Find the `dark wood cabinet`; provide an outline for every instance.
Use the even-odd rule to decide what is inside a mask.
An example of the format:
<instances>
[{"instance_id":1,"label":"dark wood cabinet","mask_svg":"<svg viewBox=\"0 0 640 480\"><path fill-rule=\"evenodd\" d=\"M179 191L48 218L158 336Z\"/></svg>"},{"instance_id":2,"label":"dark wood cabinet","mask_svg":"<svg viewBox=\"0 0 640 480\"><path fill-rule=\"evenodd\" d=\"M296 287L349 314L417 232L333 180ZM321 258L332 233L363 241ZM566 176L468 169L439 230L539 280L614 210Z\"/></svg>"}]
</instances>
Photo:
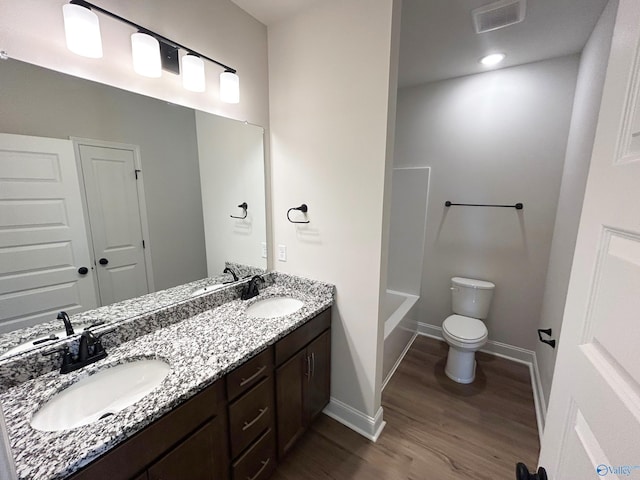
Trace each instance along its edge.
<instances>
[{"instance_id":1,"label":"dark wood cabinet","mask_svg":"<svg viewBox=\"0 0 640 480\"><path fill-rule=\"evenodd\" d=\"M227 470L226 452L219 450L220 442L224 442L225 430L222 424L222 417L218 417L208 422L153 465L148 470L148 480L182 480L186 478L190 480L216 480L228 477Z\"/></svg>"},{"instance_id":2,"label":"dark wood cabinet","mask_svg":"<svg viewBox=\"0 0 640 480\"><path fill-rule=\"evenodd\" d=\"M319 414L329 402L330 398L330 366L331 352L330 350L331 338L330 329L322 334L307 347L307 357L310 364L309 370L310 374L304 387L305 391L304 397L306 401L304 408L305 420L308 423Z\"/></svg>"},{"instance_id":3,"label":"dark wood cabinet","mask_svg":"<svg viewBox=\"0 0 640 480\"><path fill-rule=\"evenodd\" d=\"M275 469L277 464L275 441L275 431L270 427L256 442L233 463L232 468L232 476L233 480L263 480L269 477Z\"/></svg>"},{"instance_id":4,"label":"dark wood cabinet","mask_svg":"<svg viewBox=\"0 0 640 480\"><path fill-rule=\"evenodd\" d=\"M225 393L224 382L218 381L108 452L71 477L72 480L144 480L198 478L221 480L228 480L229 460ZM156 462L164 462L164 469L171 469L179 456L185 456L213 466L214 477L197 477L191 474L198 469L197 463L182 463L184 469L180 475L152 477L152 469ZM210 437L214 442L214 448L202 450L198 442ZM198 441L192 441L193 435L198 435ZM178 450L181 454L174 454Z\"/></svg>"},{"instance_id":5,"label":"dark wood cabinet","mask_svg":"<svg viewBox=\"0 0 640 480\"><path fill-rule=\"evenodd\" d=\"M305 429L306 421L304 413L304 385L307 368L307 361L306 350L302 350L276 370L276 392L278 435L278 457L282 458L290 449Z\"/></svg>"},{"instance_id":6,"label":"dark wood cabinet","mask_svg":"<svg viewBox=\"0 0 640 480\"><path fill-rule=\"evenodd\" d=\"M276 468L278 459L285 455L329 401L330 379L330 334L331 312L327 309L219 380L71 476L68 480L185 480L266 480Z\"/></svg>"},{"instance_id":7,"label":"dark wood cabinet","mask_svg":"<svg viewBox=\"0 0 640 480\"><path fill-rule=\"evenodd\" d=\"M329 402L330 392L330 311L327 310L276 344L276 364L278 360L279 344L281 347L280 351L295 352L290 358L284 361L284 354L279 358L285 362L276 369L276 404L278 433L277 437L278 455L280 459L289 451L315 418ZM300 331L306 327L305 331Z\"/></svg>"}]
</instances>

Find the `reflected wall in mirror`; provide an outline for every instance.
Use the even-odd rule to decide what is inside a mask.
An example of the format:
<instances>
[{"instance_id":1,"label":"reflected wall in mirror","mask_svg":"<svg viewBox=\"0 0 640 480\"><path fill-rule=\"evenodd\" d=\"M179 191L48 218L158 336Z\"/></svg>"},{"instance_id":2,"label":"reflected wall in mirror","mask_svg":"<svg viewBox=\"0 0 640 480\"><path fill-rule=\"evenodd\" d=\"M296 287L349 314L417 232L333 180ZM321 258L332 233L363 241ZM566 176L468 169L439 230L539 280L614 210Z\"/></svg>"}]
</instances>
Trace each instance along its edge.
<instances>
[{"instance_id":1,"label":"reflected wall in mirror","mask_svg":"<svg viewBox=\"0 0 640 480\"><path fill-rule=\"evenodd\" d=\"M70 314L151 291L157 291L222 273L225 260L266 269L267 261L261 256L266 239L263 128L194 110L10 59L0 61L0 96L2 103L0 130L5 146L0 146L0 333L55 319L58 311L64 309ZM82 227L86 243L87 265L79 264L79 256L62 239L42 240L42 230L55 231L56 225L68 222L76 208L62 201L59 189L45 190L63 179L71 199L78 196L82 205ZM93 304L83 305L77 289L68 286L85 282L95 292ZM76 174L61 165L70 148ZM113 273L105 279L97 276L97 270L109 264ZM43 279L66 270L67 277L47 284ZM111 226L126 216L134 218L115 230ZM28 143L16 148L12 141L24 135ZM248 203L246 219L230 218L244 215L238 204ZM133 190L128 190L122 177L133 177ZM95 209L103 216L98 222L88 213ZM49 156L50 142L62 151ZM142 264L142 273L134 273L133 264ZM115 258L119 252L123 258L115 269ZM35 289L39 291L39 302L33 302ZM97 224L106 225L104 232L98 232ZM39 248L49 241L55 248ZM103 180L92 178L98 172Z\"/></svg>"}]
</instances>

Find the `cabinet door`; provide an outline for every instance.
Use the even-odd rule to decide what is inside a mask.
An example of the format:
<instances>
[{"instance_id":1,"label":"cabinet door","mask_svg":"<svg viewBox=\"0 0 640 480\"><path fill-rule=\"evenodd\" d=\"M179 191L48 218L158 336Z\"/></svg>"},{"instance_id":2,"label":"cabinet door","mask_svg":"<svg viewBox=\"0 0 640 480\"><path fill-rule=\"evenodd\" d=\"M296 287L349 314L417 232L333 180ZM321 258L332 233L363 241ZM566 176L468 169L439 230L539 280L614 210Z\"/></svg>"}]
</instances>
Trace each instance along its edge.
<instances>
[{"instance_id":1,"label":"cabinet door","mask_svg":"<svg viewBox=\"0 0 640 480\"><path fill-rule=\"evenodd\" d=\"M225 440L226 434L220 417L216 417L190 436L148 469L148 480L182 480L186 479L193 480L221 480L228 479L227 445Z\"/></svg>"},{"instance_id":2,"label":"cabinet door","mask_svg":"<svg viewBox=\"0 0 640 480\"><path fill-rule=\"evenodd\" d=\"M310 375L306 382L303 383L304 387L305 409L305 423L307 424L317 415L318 415L329 402L330 396L330 364L331 356L330 347L331 343L330 334L330 330L328 330L308 345L306 354L310 365Z\"/></svg>"},{"instance_id":3,"label":"cabinet door","mask_svg":"<svg viewBox=\"0 0 640 480\"><path fill-rule=\"evenodd\" d=\"M148 479L147 474L147 472L144 472L144 473L135 478L134 480L146 480Z\"/></svg>"},{"instance_id":4,"label":"cabinet door","mask_svg":"<svg viewBox=\"0 0 640 480\"><path fill-rule=\"evenodd\" d=\"M306 351L302 350L286 362L276 370L276 401L278 429L278 457L282 459L298 438L304 431L306 425L304 415L304 391L303 383L307 381L308 366Z\"/></svg>"}]
</instances>

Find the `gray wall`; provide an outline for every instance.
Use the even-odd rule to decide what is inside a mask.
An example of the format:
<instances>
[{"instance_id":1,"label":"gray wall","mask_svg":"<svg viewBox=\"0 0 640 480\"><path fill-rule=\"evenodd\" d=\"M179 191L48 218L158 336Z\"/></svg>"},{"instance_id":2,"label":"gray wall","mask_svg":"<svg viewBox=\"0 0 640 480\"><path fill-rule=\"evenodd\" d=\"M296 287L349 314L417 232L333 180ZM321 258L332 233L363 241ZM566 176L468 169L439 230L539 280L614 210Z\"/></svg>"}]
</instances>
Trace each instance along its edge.
<instances>
[{"instance_id":1,"label":"gray wall","mask_svg":"<svg viewBox=\"0 0 640 480\"><path fill-rule=\"evenodd\" d=\"M605 9L582 54L579 71L562 181L557 211L547 274L539 328L552 328L554 338L559 338L579 222L599 111L617 6L617 0L612 0ZM545 401L548 403L557 351L542 343L537 343L536 354Z\"/></svg>"},{"instance_id":2,"label":"gray wall","mask_svg":"<svg viewBox=\"0 0 640 480\"><path fill-rule=\"evenodd\" d=\"M451 311L449 281L453 275L492 280L497 286L487 324L491 340L533 350L536 346L536 329L538 325L572 107L579 57L570 56L399 90L395 166L432 166L421 298L418 305L418 321L439 327ZM445 200L463 203L524 203L524 210L489 208L458 207L444 208Z\"/></svg>"},{"instance_id":3,"label":"gray wall","mask_svg":"<svg viewBox=\"0 0 640 480\"><path fill-rule=\"evenodd\" d=\"M13 60L0 61L0 97L2 101L2 113L0 117L0 132L67 139L71 136L139 145L143 170L155 288L159 290L207 276L195 119L193 110Z\"/></svg>"}]
</instances>

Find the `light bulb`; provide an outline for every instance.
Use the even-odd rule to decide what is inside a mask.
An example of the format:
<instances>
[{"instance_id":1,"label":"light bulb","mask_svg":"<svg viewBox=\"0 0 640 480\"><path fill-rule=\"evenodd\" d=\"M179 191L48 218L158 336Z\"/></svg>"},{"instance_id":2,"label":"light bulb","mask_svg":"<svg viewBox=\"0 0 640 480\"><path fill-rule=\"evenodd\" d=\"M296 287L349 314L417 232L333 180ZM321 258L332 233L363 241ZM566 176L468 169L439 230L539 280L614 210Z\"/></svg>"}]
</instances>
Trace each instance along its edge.
<instances>
[{"instance_id":1,"label":"light bulb","mask_svg":"<svg viewBox=\"0 0 640 480\"><path fill-rule=\"evenodd\" d=\"M152 78L157 78L161 76L161 63L160 48L158 40L152 36L147 34L138 32L131 35L132 50L132 54L134 71L140 75Z\"/></svg>"},{"instance_id":2,"label":"light bulb","mask_svg":"<svg viewBox=\"0 0 640 480\"><path fill-rule=\"evenodd\" d=\"M188 54L182 57L182 77L183 87L189 91L198 92L205 92L205 69L204 62L199 56Z\"/></svg>"},{"instance_id":3,"label":"light bulb","mask_svg":"<svg viewBox=\"0 0 640 480\"><path fill-rule=\"evenodd\" d=\"M486 66L494 66L498 64L504 60L506 56L505 54L501 53L496 53L485 56L481 59L480 63Z\"/></svg>"},{"instance_id":4,"label":"light bulb","mask_svg":"<svg viewBox=\"0 0 640 480\"><path fill-rule=\"evenodd\" d=\"M239 79L238 75L230 71L226 71L220 74L220 100L226 103L239 103Z\"/></svg>"},{"instance_id":5,"label":"light bulb","mask_svg":"<svg viewBox=\"0 0 640 480\"><path fill-rule=\"evenodd\" d=\"M103 55L99 22L97 15L87 8L73 4L65 4L63 7L63 15L67 48L74 53L85 57L94 58L101 58Z\"/></svg>"}]
</instances>

